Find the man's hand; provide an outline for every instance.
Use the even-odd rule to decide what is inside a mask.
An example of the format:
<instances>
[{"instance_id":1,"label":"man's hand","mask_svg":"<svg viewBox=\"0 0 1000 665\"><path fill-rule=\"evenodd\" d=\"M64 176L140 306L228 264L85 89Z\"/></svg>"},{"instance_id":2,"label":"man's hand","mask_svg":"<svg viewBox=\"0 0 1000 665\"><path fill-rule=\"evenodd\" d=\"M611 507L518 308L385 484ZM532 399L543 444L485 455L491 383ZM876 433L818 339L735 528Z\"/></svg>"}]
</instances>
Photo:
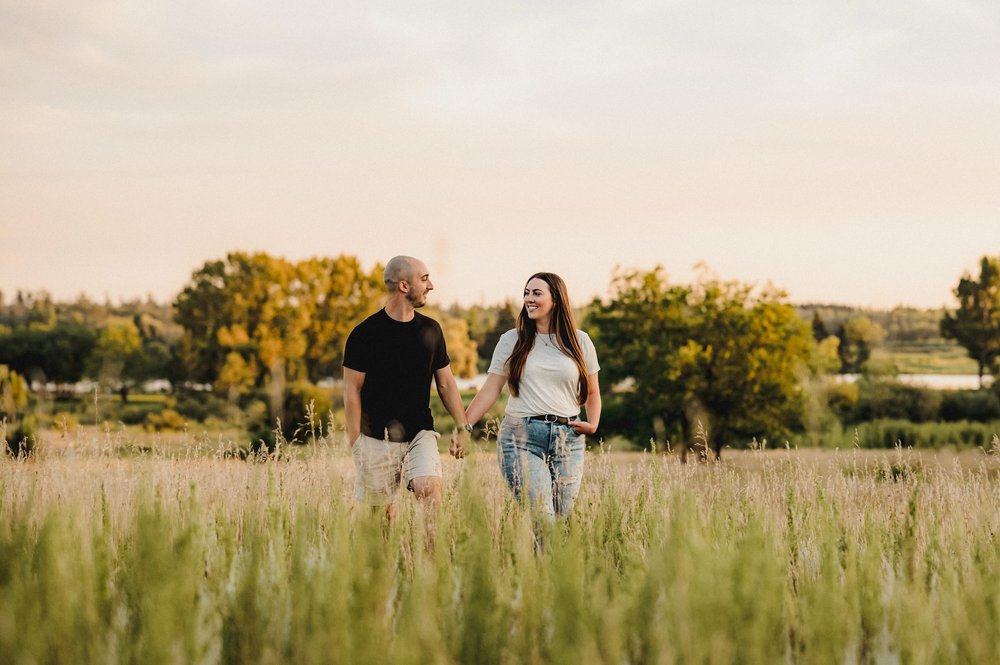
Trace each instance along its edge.
<instances>
[{"instance_id":1,"label":"man's hand","mask_svg":"<svg viewBox=\"0 0 1000 665\"><path fill-rule=\"evenodd\" d=\"M462 459L465 454L465 448L463 439L467 439L468 435L464 430L460 431L456 429L453 429L450 446L449 447L449 453L457 459Z\"/></svg>"}]
</instances>

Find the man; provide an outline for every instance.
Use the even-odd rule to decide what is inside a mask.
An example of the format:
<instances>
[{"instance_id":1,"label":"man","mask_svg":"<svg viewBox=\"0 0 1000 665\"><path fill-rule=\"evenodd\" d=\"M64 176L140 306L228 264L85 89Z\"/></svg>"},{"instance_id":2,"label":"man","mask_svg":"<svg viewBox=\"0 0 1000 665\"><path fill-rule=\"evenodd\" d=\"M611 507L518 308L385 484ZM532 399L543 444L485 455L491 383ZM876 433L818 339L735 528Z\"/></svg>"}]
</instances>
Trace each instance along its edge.
<instances>
[{"instance_id":1,"label":"man","mask_svg":"<svg viewBox=\"0 0 1000 665\"><path fill-rule=\"evenodd\" d=\"M427 294L434 288L426 264L412 257L396 256L385 266L384 279L389 295L385 307L356 326L348 337L344 358L344 394L348 436L356 471L356 497L359 502L375 506L384 505L391 520L393 513L393 501L401 483L423 503L439 506L442 494L441 462L429 404L432 376L443 403L456 422L469 431L459 390L451 369L442 329L436 321L415 311L426 304ZM454 436L449 452L459 458L464 454L461 442Z\"/></svg>"}]
</instances>

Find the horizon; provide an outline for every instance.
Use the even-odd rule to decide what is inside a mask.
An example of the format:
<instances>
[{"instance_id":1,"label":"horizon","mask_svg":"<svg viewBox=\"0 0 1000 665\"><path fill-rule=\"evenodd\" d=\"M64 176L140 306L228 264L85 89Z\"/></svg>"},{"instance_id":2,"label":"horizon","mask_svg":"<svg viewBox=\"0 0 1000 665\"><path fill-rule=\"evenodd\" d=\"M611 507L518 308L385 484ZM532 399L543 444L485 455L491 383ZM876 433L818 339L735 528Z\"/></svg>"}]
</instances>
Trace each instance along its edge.
<instances>
[{"instance_id":1,"label":"horizon","mask_svg":"<svg viewBox=\"0 0 1000 665\"><path fill-rule=\"evenodd\" d=\"M32 297L46 293L56 304L70 304L85 299L92 303L104 306L119 306L149 302L159 306L172 306L183 287L164 297L159 297L153 293L111 296L107 293L100 296L81 290L74 293L57 293L48 288L30 289L16 287L8 289L0 286L0 304L8 307L19 292ZM785 302L797 308L821 307L840 308L867 311L891 311L897 309L911 309L927 311L956 309L959 304L932 306L924 306L907 303L898 303L886 306L858 304L843 301L807 300L795 300L779 285L744 281L737 278L726 278L725 281L736 281L753 286L756 293L763 288L777 288L786 294ZM456 300L435 302L434 293L441 290L436 281L428 305L444 310L454 307L469 308L477 306L489 308L502 306L507 300L518 303L520 295L488 301L463 302ZM571 297L574 307L586 306L599 296L603 302L611 296L607 290L604 294L596 294L583 298ZM668 284L689 284L700 278L696 276L689 280L675 280L664 270ZM690 272L722 279L710 271L706 273L703 266L695 266ZM626 270L649 271L656 266L646 268L620 267ZM362 268L366 270L373 268L375 264L366 265L362 262ZM282 255L275 258L290 260ZM242 250L233 250L233 254Z\"/></svg>"}]
</instances>

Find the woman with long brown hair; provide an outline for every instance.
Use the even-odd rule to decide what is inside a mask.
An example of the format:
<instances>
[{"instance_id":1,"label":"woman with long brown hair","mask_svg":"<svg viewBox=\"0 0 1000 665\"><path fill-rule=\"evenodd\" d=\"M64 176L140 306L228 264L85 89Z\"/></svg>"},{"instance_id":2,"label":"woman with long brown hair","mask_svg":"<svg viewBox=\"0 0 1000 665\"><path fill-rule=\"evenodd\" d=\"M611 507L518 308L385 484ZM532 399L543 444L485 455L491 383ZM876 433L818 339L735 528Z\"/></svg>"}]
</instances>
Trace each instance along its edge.
<instances>
[{"instance_id":1,"label":"woman with long brown hair","mask_svg":"<svg viewBox=\"0 0 1000 665\"><path fill-rule=\"evenodd\" d=\"M467 423L476 423L496 401L505 385L509 388L509 397L498 435L498 461L508 484L519 499L526 496L531 506L549 515L568 515L579 490L584 464L584 436L597 431L601 410L597 354L590 337L576 327L564 280L552 273L540 272L531 276L524 287L524 300L515 328L502 335L495 348L487 380L466 410ZM580 419L580 406L585 407L586 419Z\"/></svg>"}]
</instances>

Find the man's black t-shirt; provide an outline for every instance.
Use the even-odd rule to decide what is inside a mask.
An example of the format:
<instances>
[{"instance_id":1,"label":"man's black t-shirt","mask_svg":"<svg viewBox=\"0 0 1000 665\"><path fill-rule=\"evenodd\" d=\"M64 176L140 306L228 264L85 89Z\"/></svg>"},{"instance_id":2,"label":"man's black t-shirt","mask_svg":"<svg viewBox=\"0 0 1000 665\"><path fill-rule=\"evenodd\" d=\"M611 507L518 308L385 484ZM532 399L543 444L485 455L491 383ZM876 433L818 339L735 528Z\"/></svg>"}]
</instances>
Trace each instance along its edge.
<instances>
[{"instance_id":1,"label":"man's black t-shirt","mask_svg":"<svg viewBox=\"0 0 1000 665\"><path fill-rule=\"evenodd\" d=\"M433 420L429 406L430 396L430 383L436 370L446 367L450 363L442 330L436 321L417 312L411 321L401 322L394 320L382 309L359 324L349 335L346 345L343 366L366 374L361 393L361 431L365 435L381 439L387 435L392 441L409 441L421 430L433 430Z\"/></svg>"}]
</instances>

